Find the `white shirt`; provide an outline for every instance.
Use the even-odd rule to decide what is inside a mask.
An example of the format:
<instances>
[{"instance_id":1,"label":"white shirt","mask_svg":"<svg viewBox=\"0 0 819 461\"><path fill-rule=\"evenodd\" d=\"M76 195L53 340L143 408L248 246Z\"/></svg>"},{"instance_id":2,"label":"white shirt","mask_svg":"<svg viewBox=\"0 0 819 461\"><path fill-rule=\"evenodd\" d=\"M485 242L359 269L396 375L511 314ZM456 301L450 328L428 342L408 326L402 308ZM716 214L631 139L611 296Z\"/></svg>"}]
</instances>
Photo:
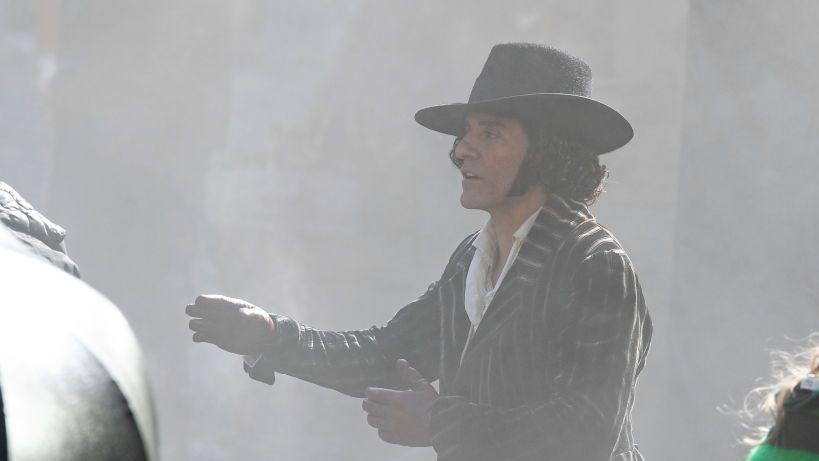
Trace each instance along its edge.
<instances>
[{"instance_id":1,"label":"white shirt","mask_svg":"<svg viewBox=\"0 0 819 461\"><path fill-rule=\"evenodd\" d=\"M492 275L498 254L498 245L496 236L489 222L485 224L475 239L473 245L476 250L468 270L465 283L465 307L466 313L472 325L472 329L476 329L495 294L513 263L519 251L540 211L538 208L513 234L514 240L512 247L496 283L492 286Z\"/></svg>"}]
</instances>

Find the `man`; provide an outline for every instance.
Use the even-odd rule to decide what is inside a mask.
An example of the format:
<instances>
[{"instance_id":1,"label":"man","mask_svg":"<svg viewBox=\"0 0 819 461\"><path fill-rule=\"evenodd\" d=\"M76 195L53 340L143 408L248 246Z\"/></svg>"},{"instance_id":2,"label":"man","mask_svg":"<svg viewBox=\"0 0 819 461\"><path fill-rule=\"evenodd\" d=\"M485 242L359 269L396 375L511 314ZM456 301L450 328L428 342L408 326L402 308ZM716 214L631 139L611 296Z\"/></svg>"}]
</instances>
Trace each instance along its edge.
<instances>
[{"instance_id":1,"label":"man","mask_svg":"<svg viewBox=\"0 0 819 461\"><path fill-rule=\"evenodd\" d=\"M347 332L318 331L283 316L268 313L244 301L218 296L201 296L187 308L194 341L209 342L234 353L247 355L245 367L252 378L272 383L276 371L362 398L368 421L386 442L414 446L434 446L440 460L491 460L524 459L575 461L642 459L632 439L631 413L636 378L644 365L652 327L632 264L615 238L596 222L586 207L599 195L606 172L596 156L621 147L633 137L630 124L614 110L589 98L591 71L584 62L561 51L533 44L504 44L494 46L466 104L435 106L418 111L415 119L427 128L457 136L449 157L463 174L461 203L465 208L486 210L491 217L482 230L466 238L455 250L442 276L420 297L400 310L386 326ZM440 396L428 382L439 379Z\"/></svg>"}]
</instances>

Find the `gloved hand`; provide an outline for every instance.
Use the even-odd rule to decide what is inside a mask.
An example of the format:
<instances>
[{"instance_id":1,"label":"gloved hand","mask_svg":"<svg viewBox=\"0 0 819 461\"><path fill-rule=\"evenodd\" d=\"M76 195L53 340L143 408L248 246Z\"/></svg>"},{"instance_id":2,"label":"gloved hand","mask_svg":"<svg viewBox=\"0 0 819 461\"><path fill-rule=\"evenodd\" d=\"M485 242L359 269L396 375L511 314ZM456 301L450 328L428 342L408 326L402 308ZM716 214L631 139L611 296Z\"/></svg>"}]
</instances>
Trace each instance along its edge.
<instances>
[{"instance_id":1,"label":"gloved hand","mask_svg":"<svg viewBox=\"0 0 819 461\"><path fill-rule=\"evenodd\" d=\"M275 339L275 322L269 314L259 307L240 299L231 298L219 295L199 295L193 304L186 306L186 313L193 318L189 323L189 327L194 333L192 338L194 342L207 342L215 345L226 351L242 355L250 355L262 353Z\"/></svg>"},{"instance_id":2,"label":"gloved hand","mask_svg":"<svg viewBox=\"0 0 819 461\"><path fill-rule=\"evenodd\" d=\"M417 370L410 366L406 360L400 358L396 364L397 372L409 389L405 391L370 387L365 390L366 397L362 403L362 407L367 414L367 421L369 425L377 429L380 438L389 443L410 446L430 446L432 442L429 432L432 405L439 395L433 386L427 382Z\"/></svg>"}]
</instances>

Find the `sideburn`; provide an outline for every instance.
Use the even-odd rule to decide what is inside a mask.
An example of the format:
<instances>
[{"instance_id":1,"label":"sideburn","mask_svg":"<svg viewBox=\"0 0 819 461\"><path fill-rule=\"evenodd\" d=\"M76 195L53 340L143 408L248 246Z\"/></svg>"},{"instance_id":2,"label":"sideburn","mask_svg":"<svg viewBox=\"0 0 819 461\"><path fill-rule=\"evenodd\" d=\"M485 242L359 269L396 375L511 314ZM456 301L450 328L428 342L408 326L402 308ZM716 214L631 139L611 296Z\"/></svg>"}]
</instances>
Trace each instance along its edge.
<instances>
[{"instance_id":1,"label":"sideburn","mask_svg":"<svg viewBox=\"0 0 819 461\"><path fill-rule=\"evenodd\" d=\"M514 181L507 194L508 197L518 197L523 195L528 191L530 187L539 184L537 162L531 152L531 150L527 150Z\"/></svg>"}]
</instances>

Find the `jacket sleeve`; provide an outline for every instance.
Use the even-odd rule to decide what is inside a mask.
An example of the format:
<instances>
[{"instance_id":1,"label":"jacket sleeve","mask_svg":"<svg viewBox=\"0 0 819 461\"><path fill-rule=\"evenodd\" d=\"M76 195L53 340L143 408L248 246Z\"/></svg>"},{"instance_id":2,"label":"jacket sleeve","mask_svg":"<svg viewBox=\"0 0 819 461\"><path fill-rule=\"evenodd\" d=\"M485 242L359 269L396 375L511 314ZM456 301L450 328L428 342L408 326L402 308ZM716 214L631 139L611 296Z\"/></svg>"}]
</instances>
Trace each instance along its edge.
<instances>
[{"instance_id":1,"label":"jacket sleeve","mask_svg":"<svg viewBox=\"0 0 819 461\"><path fill-rule=\"evenodd\" d=\"M273 315L278 333L274 341L252 368L245 362L245 369L253 379L272 384L276 371L327 387L355 397L363 397L366 387L378 387L400 389L404 387L395 370L397 359L404 358L430 382L438 378L440 353L440 310L439 281L430 285L424 294L398 311L394 317L384 326L374 326L368 329L352 331L324 331L315 329L283 316ZM455 263L469 245L474 233L462 241L450 258L441 280L450 276L455 267Z\"/></svg>"},{"instance_id":2,"label":"jacket sleeve","mask_svg":"<svg viewBox=\"0 0 819 461\"><path fill-rule=\"evenodd\" d=\"M537 373L545 373L539 400L523 406L503 408L473 403L460 396L442 396L433 404L431 426L433 445L441 460L455 459L496 460L512 459L565 460L608 460L614 450L620 430L629 414L636 377L642 366L650 329L639 285L626 255L620 249L593 254L581 262L568 283L566 302L556 303L544 309L544 334L532 345L552 363L561 363L556 367L544 365Z\"/></svg>"},{"instance_id":3,"label":"jacket sleeve","mask_svg":"<svg viewBox=\"0 0 819 461\"><path fill-rule=\"evenodd\" d=\"M366 387L401 388L401 382L395 370L397 359L404 358L429 380L437 379L440 319L437 282L431 285L423 295L403 308L384 326L374 326L368 329L351 331L321 331L297 322L287 317L271 314L275 320L278 333L275 342L269 346L255 366L244 365L251 378L272 384L273 373L279 372L357 397L363 397Z\"/></svg>"}]
</instances>

